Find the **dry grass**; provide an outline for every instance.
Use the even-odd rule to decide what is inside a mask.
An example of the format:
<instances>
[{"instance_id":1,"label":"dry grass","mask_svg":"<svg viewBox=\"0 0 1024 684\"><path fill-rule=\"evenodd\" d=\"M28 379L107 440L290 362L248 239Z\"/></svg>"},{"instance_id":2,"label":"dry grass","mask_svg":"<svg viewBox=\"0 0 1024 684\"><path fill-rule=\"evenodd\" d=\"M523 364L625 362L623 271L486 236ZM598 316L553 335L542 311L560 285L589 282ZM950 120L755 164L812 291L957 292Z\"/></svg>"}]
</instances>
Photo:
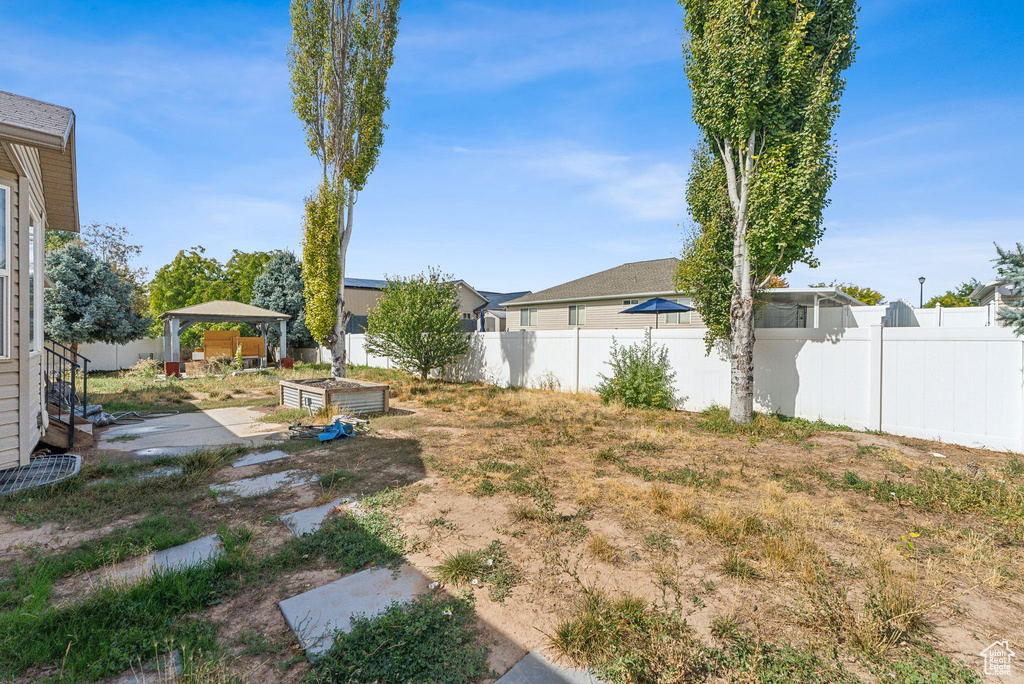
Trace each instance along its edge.
<instances>
[{"instance_id":1,"label":"dry grass","mask_svg":"<svg viewBox=\"0 0 1024 684\"><path fill-rule=\"evenodd\" d=\"M972 634L1006 633L1006 638L1024 640L1024 630L1007 622L1006 614L1024 611L1024 549L1016 541L1024 490L1024 462L1006 455L841 431L834 426L762 415L751 429L723 424L720 410L696 414L605 407L594 396L418 380L392 371L355 368L354 377L391 382L394 405L413 413L374 418L371 429L385 450L390 439L410 440L421 454L437 500L470 499L474 513L458 521L457 549L438 534L423 542L435 568L441 563L452 580L483 572L476 551L459 556L458 550L485 548L497 536L523 569L526 586L510 595L500 621L523 619L524 648L542 646L532 619L546 621L561 653L574 662L600 664L613 674L607 681L686 681L706 675L703 646L678 620L708 610L690 624L703 624L705 642L727 644L753 639L750 652L766 662L784 657L829 674L818 681L850 681L798 651L774 650L772 643L811 644L831 662L895 657L922 644L932 623L966 625L927 636L939 652L961 652ZM278 376L255 376L217 388L203 380L157 388L130 377L128 401L192 402L273 402ZM733 679L754 680L755 660L744 659ZM431 519L416 503L402 514L409 520ZM1007 613L986 612L987 602L1007 606ZM928 454L937 449L950 457L940 465ZM637 671L624 674L625 662L636 663Z\"/></svg>"}]
</instances>

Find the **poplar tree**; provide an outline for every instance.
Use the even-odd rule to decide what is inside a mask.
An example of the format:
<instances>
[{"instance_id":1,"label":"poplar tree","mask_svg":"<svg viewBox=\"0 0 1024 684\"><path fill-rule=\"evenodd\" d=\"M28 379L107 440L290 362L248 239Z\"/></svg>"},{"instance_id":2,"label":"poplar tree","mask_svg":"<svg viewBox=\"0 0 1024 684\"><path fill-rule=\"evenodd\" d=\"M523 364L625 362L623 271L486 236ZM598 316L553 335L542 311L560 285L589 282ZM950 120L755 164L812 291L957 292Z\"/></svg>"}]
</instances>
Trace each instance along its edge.
<instances>
[{"instance_id":1,"label":"poplar tree","mask_svg":"<svg viewBox=\"0 0 1024 684\"><path fill-rule=\"evenodd\" d=\"M695 304L708 326L708 347L719 340L726 342L731 365L730 419L745 424L753 418L753 364L755 295L778 275L784 275L798 262L817 265L812 252L823 233L822 214L834 176L832 132L845 82L841 74L853 62L856 0L679 0L685 11L684 69L692 92L692 118L704 135L696 148L687 191L688 206L696 228L684 247L676 286L693 294Z\"/></svg>"},{"instance_id":2,"label":"poplar tree","mask_svg":"<svg viewBox=\"0 0 1024 684\"><path fill-rule=\"evenodd\" d=\"M344 283L346 255L352 234L355 202L377 163L385 132L384 114L390 105L385 92L398 29L400 0L293 0L291 5L292 39L289 49L293 108L305 128L307 143L312 154L322 163L322 181L316 193L308 198L303 241L303 271L308 327L315 338L332 349L332 375L343 378L346 364Z\"/></svg>"}]
</instances>

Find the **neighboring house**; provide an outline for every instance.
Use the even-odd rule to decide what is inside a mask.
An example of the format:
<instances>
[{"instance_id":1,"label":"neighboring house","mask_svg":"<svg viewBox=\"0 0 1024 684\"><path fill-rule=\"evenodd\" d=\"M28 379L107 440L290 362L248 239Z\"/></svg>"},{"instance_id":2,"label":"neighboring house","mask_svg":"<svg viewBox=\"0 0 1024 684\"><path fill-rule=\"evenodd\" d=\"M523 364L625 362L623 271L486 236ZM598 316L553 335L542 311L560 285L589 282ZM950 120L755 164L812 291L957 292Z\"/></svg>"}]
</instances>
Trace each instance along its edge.
<instances>
[{"instance_id":1,"label":"neighboring house","mask_svg":"<svg viewBox=\"0 0 1024 684\"><path fill-rule=\"evenodd\" d=\"M969 295L969 299L976 303L979 306L987 306L994 303L996 307L1008 305L1007 300L1014 301L1016 294L1014 288L1004 281L998 280L994 280L980 285Z\"/></svg>"},{"instance_id":2,"label":"neighboring house","mask_svg":"<svg viewBox=\"0 0 1024 684\"><path fill-rule=\"evenodd\" d=\"M345 277L345 299L346 313L350 316L346 325L346 333L365 333L368 312L376 303L381 296L387 281L374 279L350 278Z\"/></svg>"},{"instance_id":3,"label":"neighboring house","mask_svg":"<svg viewBox=\"0 0 1024 684\"><path fill-rule=\"evenodd\" d=\"M479 324L477 330L484 332L503 332L507 330L507 321L506 302L528 295L529 291L509 293L501 293L480 291L480 294L487 299L487 303L476 310Z\"/></svg>"},{"instance_id":4,"label":"neighboring house","mask_svg":"<svg viewBox=\"0 0 1024 684\"><path fill-rule=\"evenodd\" d=\"M75 117L72 109L0 91L0 469L27 464L31 454L50 423L43 401L45 389L42 279L45 231L49 229L74 232L79 230L75 144Z\"/></svg>"},{"instance_id":5,"label":"neighboring house","mask_svg":"<svg viewBox=\"0 0 1024 684\"><path fill-rule=\"evenodd\" d=\"M505 329L502 302L528 293L525 292L511 293L502 293L478 291L463 280L455 281L463 329L470 331L478 330L501 331ZM365 332L368 313L380 298L387 284L386 280L346 278L345 283L346 312L350 315L345 332L352 333L361 333Z\"/></svg>"},{"instance_id":6,"label":"neighboring house","mask_svg":"<svg viewBox=\"0 0 1024 684\"><path fill-rule=\"evenodd\" d=\"M654 297L661 297L692 306L692 298L675 290L674 281L679 260L674 257L647 261L632 262L505 302L508 329L554 330L581 327L615 329L655 327L666 328L705 328L697 311L660 315L656 322L654 314L624 314L623 310ZM846 307L863 305L836 287L798 289L780 288L766 290L759 295L764 304L760 311L758 325L762 327L838 327L846 324Z\"/></svg>"}]
</instances>

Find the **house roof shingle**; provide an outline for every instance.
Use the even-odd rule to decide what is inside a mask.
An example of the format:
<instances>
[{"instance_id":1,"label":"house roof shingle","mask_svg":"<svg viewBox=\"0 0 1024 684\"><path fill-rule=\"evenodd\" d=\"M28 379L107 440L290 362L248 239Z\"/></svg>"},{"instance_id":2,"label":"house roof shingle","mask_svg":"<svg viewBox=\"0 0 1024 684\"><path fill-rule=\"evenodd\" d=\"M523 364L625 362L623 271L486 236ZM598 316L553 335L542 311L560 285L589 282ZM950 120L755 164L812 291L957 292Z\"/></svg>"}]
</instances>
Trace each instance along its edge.
<instances>
[{"instance_id":1,"label":"house roof shingle","mask_svg":"<svg viewBox=\"0 0 1024 684\"><path fill-rule=\"evenodd\" d=\"M675 292L674 280L679 259L675 258L661 259L628 263L533 293L504 303L509 306L539 302L560 301L599 297L616 297L621 295L644 294L661 294Z\"/></svg>"},{"instance_id":2,"label":"house roof shingle","mask_svg":"<svg viewBox=\"0 0 1024 684\"><path fill-rule=\"evenodd\" d=\"M62 148L66 145L75 113L70 108L22 96L5 91L0 91L0 127L14 133L11 129L17 129L26 133L22 142Z\"/></svg>"}]
</instances>

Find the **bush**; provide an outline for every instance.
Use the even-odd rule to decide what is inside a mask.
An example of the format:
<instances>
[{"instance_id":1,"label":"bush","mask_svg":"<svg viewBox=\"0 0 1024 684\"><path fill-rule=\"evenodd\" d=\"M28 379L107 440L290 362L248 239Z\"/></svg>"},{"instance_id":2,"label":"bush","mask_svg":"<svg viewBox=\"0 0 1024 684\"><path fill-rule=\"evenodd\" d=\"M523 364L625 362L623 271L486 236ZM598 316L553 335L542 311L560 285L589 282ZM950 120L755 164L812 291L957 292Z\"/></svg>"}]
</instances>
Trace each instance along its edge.
<instances>
[{"instance_id":1,"label":"bush","mask_svg":"<svg viewBox=\"0 0 1024 684\"><path fill-rule=\"evenodd\" d=\"M670 409L675 408L675 391L673 385L675 374L671 369L667 349L663 346L654 346L649 330L643 341L626 347L620 347L613 338L610 365L613 371L611 377L601 375L602 380L596 389L605 403L620 403L627 407L644 407Z\"/></svg>"}]
</instances>

